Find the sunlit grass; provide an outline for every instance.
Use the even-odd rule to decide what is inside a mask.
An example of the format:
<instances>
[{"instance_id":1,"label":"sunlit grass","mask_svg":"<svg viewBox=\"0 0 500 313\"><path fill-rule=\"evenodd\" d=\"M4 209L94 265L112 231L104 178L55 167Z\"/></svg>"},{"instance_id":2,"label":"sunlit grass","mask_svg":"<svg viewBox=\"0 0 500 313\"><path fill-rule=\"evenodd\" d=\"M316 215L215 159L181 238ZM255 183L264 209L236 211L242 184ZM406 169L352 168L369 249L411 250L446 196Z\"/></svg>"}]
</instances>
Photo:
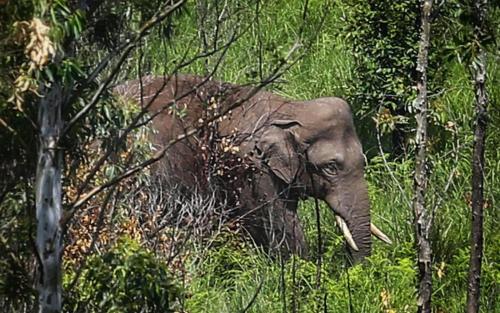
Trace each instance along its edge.
<instances>
[{"instance_id":1,"label":"sunlit grass","mask_svg":"<svg viewBox=\"0 0 500 313\"><path fill-rule=\"evenodd\" d=\"M212 247L203 259L195 258L189 260L186 270L185 287L187 295L184 305L188 312L238 312L252 302L249 312L291 312L294 308L298 312L349 312L349 306L356 312L415 312L417 274L412 210L413 164L411 159L393 162L379 155L374 137L375 129L358 125L359 135L373 157L368 162L366 172L372 208L372 220L395 242L390 247L374 239L373 255L363 264L347 269L344 254L344 242L335 224L333 215L324 204L320 204L322 236L324 248L322 252L322 278L319 289L316 284L317 235L315 205L311 200L302 203L299 212L310 250L309 260L293 258L281 262L279 258L271 258L248 243L242 243L239 237L224 237L221 243ZM434 141L430 149L430 181L427 195L428 205L433 213L432 245L434 250L433 281L433 305L436 312L463 312L465 305L470 236L470 160L473 142L472 123L474 94L468 71L463 64L457 62L450 65L450 71L442 93L432 96L430 105L435 111L431 119L431 135ZM301 20L302 7L294 2L271 2L263 7L258 26L252 25L247 32L231 46L216 76L220 80L241 83L258 80L260 69L265 75L294 43ZM340 12L333 11L327 15L323 25L325 31L316 37L312 36L311 50L275 84L268 88L289 98L308 99L324 96L347 96L349 82L357 75L353 71L354 63L349 48L336 33L340 19ZM485 196L486 201L485 228L485 246L482 285L482 312L500 312L498 296L500 241L498 229L498 211L500 183L500 162L498 130L500 115L496 104L500 99L499 65L492 62L490 67L491 117L487 146ZM177 23L175 29L176 37L170 42L155 40L145 43L144 64L150 72L157 74L168 73L183 55L193 56L200 51L194 11L187 11ZM198 60L180 72L204 74L205 69L203 60ZM133 77L137 76L137 67L128 72ZM210 59L209 68L216 60L217 55ZM318 3L313 2L319 15ZM259 52L263 62L259 64Z\"/></svg>"}]
</instances>

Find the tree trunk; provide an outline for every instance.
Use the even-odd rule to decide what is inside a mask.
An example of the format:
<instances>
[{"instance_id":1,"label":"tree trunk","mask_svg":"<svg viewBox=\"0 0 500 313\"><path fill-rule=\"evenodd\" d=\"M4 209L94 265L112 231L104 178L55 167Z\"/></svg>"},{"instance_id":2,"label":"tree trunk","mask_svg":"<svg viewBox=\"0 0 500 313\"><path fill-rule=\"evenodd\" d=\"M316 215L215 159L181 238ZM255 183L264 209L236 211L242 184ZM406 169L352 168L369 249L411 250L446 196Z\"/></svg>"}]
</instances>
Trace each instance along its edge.
<instances>
[{"instance_id":1,"label":"tree trunk","mask_svg":"<svg viewBox=\"0 0 500 313\"><path fill-rule=\"evenodd\" d=\"M40 142L36 178L36 213L37 225L36 244L39 261L39 280L38 284L39 298L39 313L61 312L61 261L62 245L60 221L61 215L61 186L62 154L57 145L62 127L61 114L62 90L55 82L39 104L38 119Z\"/></svg>"},{"instance_id":2,"label":"tree trunk","mask_svg":"<svg viewBox=\"0 0 500 313\"><path fill-rule=\"evenodd\" d=\"M430 41L430 15L432 7L432 1L426 0L421 0L421 33L419 50L416 70L418 75L417 82L417 86L418 94L414 104L416 108L416 120L417 124L416 135L416 150L415 163L414 186L414 197L413 201L414 221L418 253L419 281L418 296L417 303L419 312L431 313L431 301L432 281L431 260L432 252L429 237L431 222L425 204L425 194L428 182L426 149L427 139L427 110L428 105L427 92L427 73L428 53Z\"/></svg>"},{"instance_id":3,"label":"tree trunk","mask_svg":"<svg viewBox=\"0 0 500 313\"><path fill-rule=\"evenodd\" d=\"M483 197L485 136L487 124L487 107L488 101L485 87L486 75L486 54L481 45L486 31L485 24L487 1L485 0L475 2L475 32L474 37L477 44L477 59L473 61L473 66L476 96L476 114L474 134L474 143L472 161L472 210L471 247L468 282L467 305L467 313L473 313L479 312L480 284L481 269L483 246Z\"/></svg>"}]
</instances>

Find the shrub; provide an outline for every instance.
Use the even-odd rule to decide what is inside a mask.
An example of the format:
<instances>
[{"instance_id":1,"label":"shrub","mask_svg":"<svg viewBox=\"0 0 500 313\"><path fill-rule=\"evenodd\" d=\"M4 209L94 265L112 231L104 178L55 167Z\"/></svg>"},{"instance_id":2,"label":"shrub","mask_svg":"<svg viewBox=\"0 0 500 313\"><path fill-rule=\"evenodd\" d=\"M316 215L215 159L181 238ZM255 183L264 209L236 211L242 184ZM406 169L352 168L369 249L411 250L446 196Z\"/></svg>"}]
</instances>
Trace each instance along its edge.
<instances>
[{"instance_id":1,"label":"shrub","mask_svg":"<svg viewBox=\"0 0 500 313\"><path fill-rule=\"evenodd\" d=\"M141 247L138 242L128 237L122 237L110 250L102 255L95 254L89 257L75 286L66 297L65 311L74 312L173 312L180 306L182 294L181 288L176 284L165 263L159 259L150 251ZM77 272L70 270L65 276L65 288L69 287Z\"/></svg>"}]
</instances>

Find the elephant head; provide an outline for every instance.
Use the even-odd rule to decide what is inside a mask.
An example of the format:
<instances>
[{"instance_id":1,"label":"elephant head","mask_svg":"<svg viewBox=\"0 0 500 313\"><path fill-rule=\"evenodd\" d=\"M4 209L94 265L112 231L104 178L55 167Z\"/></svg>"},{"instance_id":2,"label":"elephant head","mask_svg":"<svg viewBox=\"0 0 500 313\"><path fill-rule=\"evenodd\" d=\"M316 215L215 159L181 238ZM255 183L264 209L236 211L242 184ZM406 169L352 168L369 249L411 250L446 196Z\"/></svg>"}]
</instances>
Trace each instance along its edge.
<instances>
[{"instance_id":1,"label":"elephant head","mask_svg":"<svg viewBox=\"0 0 500 313\"><path fill-rule=\"evenodd\" d=\"M361 145L356 133L350 108L346 102L338 98L322 98L310 101L289 103L282 106L267 120L255 142L255 152L269 172L297 197L313 197L324 200L335 214L336 220L347 241L350 253L355 261L360 260L371 253L371 233L389 244L391 240L370 223L370 204L366 182L364 178L364 157Z\"/></svg>"}]
</instances>

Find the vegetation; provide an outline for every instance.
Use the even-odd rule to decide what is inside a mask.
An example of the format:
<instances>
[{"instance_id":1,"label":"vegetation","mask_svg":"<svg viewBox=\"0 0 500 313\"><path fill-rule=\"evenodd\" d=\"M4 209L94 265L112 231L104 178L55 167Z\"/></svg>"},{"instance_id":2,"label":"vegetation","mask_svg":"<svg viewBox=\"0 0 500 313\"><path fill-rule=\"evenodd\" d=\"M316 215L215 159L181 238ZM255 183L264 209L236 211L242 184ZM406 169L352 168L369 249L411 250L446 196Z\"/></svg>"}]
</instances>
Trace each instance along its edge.
<instances>
[{"instance_id":1,"label":"vegetation","mask_svg":"<svg viewBox=\"0 0 500 313\"><path fill-rule=\"evenodd\" d=\"M108 251L101 255L92 255L87 261L85 269L80 273L80 277L74 289L69 289L67 298L66 309L72 312L138 312L142 310L149 311L173 312L180 307L181 289L176 283L170 272L166 263L155 257L154 253L145 248L141 247L139 242L127 237L121 237L119 241ZM64 277L71 282L76 274L70 267Z\"/></svg>"},{"instance_id":2,"label":"vegetation","mask_svg":"<svg viewBox=\"0 0 500 313\"><path fill-rule=\"evenodd\" d=\"M38 132L36 120L40 93L57 82L75 92L61 114L68 122L103 89L90 113L77 120L60 143L64 151L62 189L64 245L63 264L63 311L70 312L333 312L416 312L418 270L412 210L415 141L413 100L419 31L418 10L414 1L315 1L269 1L249 4L244 1L227 1L228 18L217 24L217 13L224 9L220 0L188 1L140 38L133 35L154 16L161 1L106 1L95 9L95 1L79 1L85 5L77 9L74 1L0 1L0 145L0 168L4 174L0 187L0 307L5 312L27 311L37 307L35 238L36 234L35 179ZM327 207L320 204L322 237L322 268L317 268L318 238L314 201L302 201L300 214L311 252L308 259L282 259L264 254L232 223L219 223L216 215L198 217L213 226L202 228L196 223L177 228L168 212L187 210L199 214L224 210L206 198L189 200L152 180L146 171L116 184L76 207L91 189L111 181L152 156L145 129L135 127L126 132L140 110L112 98L109 88L115 82L136 78L144 73L168 74L185 62L180 72L205 74L214 70L216 79L240 83L257 83L279 66L292 65L276 82L266 88L291 98L305 99L336 94L350 100L367 157L366 176L369 186L373 219L395 243L389 247L375 240L373 254L363 265L347 266L344 242ZM470 4L450 0L434 5L429 70L429 138L427 145L429 177L426 201L433 223L430 235L432 250L432 312L463 312L466 304L471 229L472 163L475 97L471 71L478 42L474 42ZM498 209L500 202L500 129L500 71L499 52L500 7L493 3L488 6L488 24L483 46L487 55L487 90L490 106L485 148L484 187L484 246L481 277L480 312L499 312L500 240ZM53 46L46 63L35 63L25 49L22 21L33 21L36 16L50 29L50 35L39 34ZM394 130L404 130L404 153L394 153ZM106 56L111 58L91 81L89 75ZM200 3L212 9L200 23ZM284 61L299 37L300 45L288 61ZM127 40L137 40L128 52ZM100 165L99 155L109 154ZM199 41L203 36L209 39L205 45ZM121 70L112 77L115 65ZM210 56L197 58L202 52Z\"/></svg>"}]
</instances>

